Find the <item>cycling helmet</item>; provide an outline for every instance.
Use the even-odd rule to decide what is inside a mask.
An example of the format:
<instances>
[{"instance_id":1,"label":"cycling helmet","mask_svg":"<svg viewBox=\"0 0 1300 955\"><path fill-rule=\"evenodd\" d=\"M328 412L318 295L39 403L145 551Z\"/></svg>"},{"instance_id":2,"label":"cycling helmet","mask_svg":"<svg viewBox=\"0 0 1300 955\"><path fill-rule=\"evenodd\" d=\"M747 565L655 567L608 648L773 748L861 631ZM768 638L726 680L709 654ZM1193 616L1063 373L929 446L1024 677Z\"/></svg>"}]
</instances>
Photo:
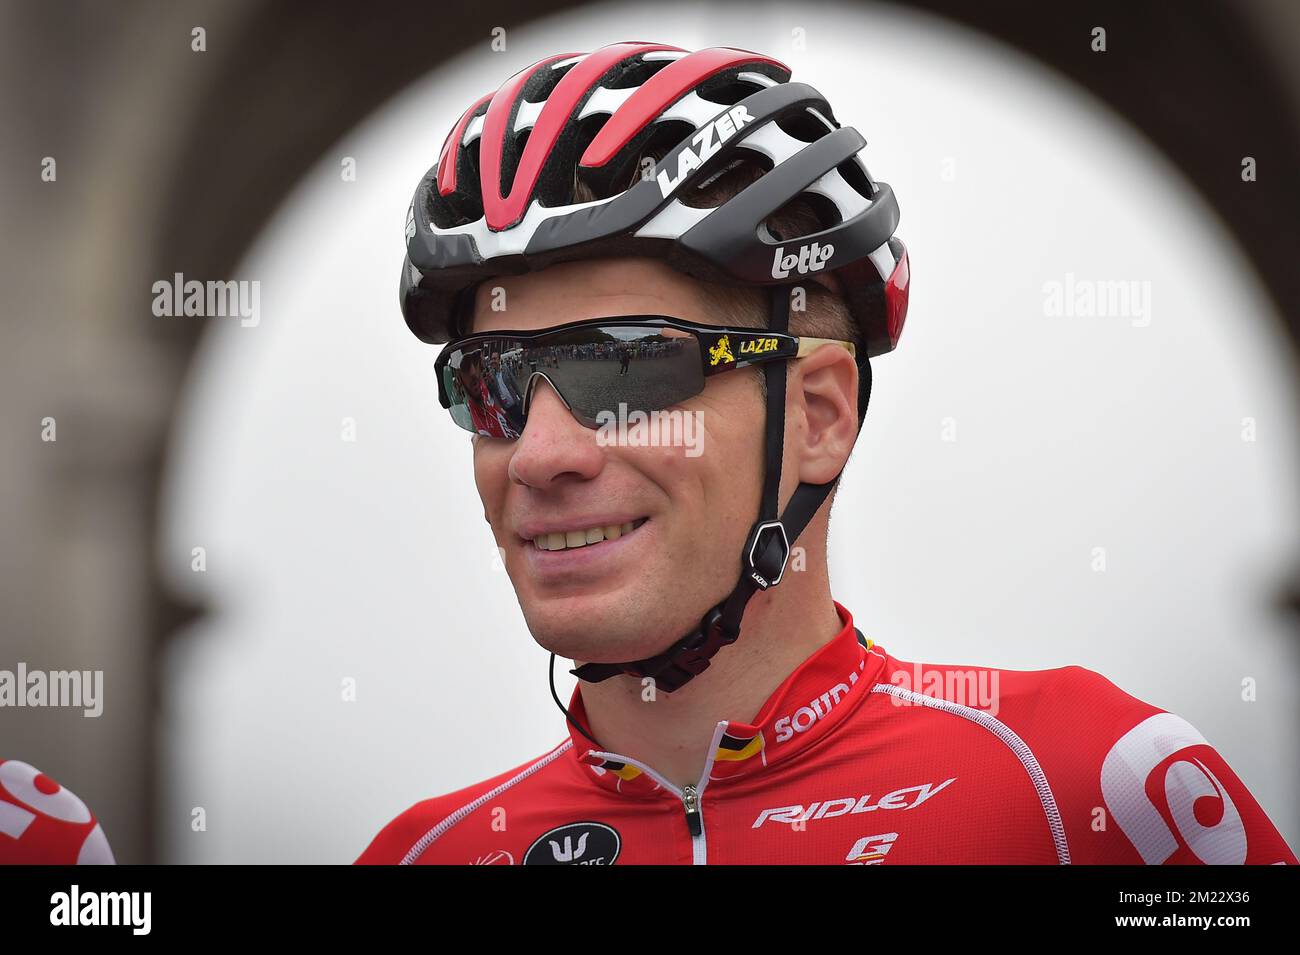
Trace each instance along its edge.
<instances>
[{"instance_id":1,"label":"cycling helmet","mask_svg":"<svg viewBox=\"0 0 1300 955\"><path fill-rule=\"evenodd\" d=\"M889 184L872 180L859 154L866 142L854 128L840 126L825 98L808 84L790 82L791 69L757 53L726 47L691 52L665 44L620 41L588 54L561 54L537 61L470 105L448 132L436 164L420 181L406 218L407 257L401 274L401 308L411 330L423 341L442 344L456 336L455 320L467 305L464 298L483 278L538 270L562 261L631 255L653 257L701 280L734 285L773 285L819 272L836 274L868 357L893 350L906 316L909 271L904 245L894 235L900 212ZM743 159L771 168L756 182L715 209L689 205L691 194ZM811 204L825 221L823 230L800 237L773 237L763 222L799 197ZM652 176L640 176L638 157L670 145ZM598 198L574 202L578 180Z\"/></svg>"},{"instance_id":2,"label":"cycling helmet","mask_svg":"<svg viewBox=\"0 0 1300 955\"><path fill-rule=\"evenodd\" d=\"M770 57L726 46L691 52L671 45L620 41L587 54L565 53L535 62L468 107L445 138L437 163L420 181L408 212L400 293L403 316L414 334L427 343L445 343L464 335L476 285L490 277L535 271L563 261L626 256L654 257L697 279L728 285L771 287L769 328L787 330L792 287L818 274L833 274L860 333L859 366L870 376L869 358L896 347L906 316L910 273L905 246L894 234L900 214L890 185L871 178L859 154L866 142L855 129L838 124L827 100L808 84L791 82L791 69ZM739 581L729 596L708 610L695 629L652 658L624 663L586 663L571 672L593 683L621 673L650 678L671 693L704 670L718 651L738 638L745 605L754 592L780 583L794 542L835 484L799 484L785 510L778 514L786 382L785 363L767 364L766 465L761 513L742 548ZM749 162L763 170L756 180L716 207L701 207L696 194L734 166ZM802 236L774 236L765 223L795 201L814 210L821 229Z\"/></svg>"}]
</instances>

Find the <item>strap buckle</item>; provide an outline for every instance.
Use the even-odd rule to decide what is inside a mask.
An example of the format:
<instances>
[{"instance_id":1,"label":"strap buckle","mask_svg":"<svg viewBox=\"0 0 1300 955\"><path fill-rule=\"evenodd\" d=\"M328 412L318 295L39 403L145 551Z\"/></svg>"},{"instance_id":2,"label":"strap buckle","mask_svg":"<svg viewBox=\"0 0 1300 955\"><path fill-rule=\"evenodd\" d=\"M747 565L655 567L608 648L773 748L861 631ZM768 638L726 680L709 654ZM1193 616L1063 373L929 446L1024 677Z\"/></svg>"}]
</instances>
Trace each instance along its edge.
<instances>
[{"instance_id":1,"label":"strap buckle","mask_svg":"<svg viewBox=\"0 0 1300 955\"><path fill-rule=\"evenodd\" d=\"M791 549L786 531L780 519L757 522L751 531L747 545L744 572L760 589L765 590L780 583L788 563Z\"/></svg>"},{"instance_id":2,"label":"strap buckle","mask_svg":"<svg viewBox=\"0 0 1300 955\"><path fill-rule=\"evenodd\" d=\"M709 610L699 624L677 648L663 655L663 662L652 671L643 672L643 676L652 676L660 689L671 693L708 668L712 657L724 646L735 642L739 635L738 631L733 632L726 627L723 617L723 604L718 604Z\"/></svg>"}]
</instances>

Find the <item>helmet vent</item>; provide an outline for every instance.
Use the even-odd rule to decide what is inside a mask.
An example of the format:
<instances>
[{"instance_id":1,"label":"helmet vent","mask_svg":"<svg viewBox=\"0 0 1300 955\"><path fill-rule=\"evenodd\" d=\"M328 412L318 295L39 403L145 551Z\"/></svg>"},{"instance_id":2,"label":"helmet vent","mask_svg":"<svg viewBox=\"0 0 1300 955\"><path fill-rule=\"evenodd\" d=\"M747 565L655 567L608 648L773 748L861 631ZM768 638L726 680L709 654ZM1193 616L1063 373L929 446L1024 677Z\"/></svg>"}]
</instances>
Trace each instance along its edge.
<instances>
[{"instance_id":1,"label":"helmet vent","mask_svg":"<svg viewBox=\"0 0 1300 955\"><path fill-rule=\"evenodd\" d=\"M481 137L476 137L469 145L452 151L450 155L451 161L458 161L458 189L446 197L439 196L436 186L429 191L428 214L430 219L437 228L446 229L472 222L482 217L483 212L479 190L479 165Z\"/></svg>"},{"instance_id":2,"label":"helmet vent","mask_svg":"<svg viewBox=\"0 0 1300 955\"><path fill-rule=\"evenodd\" d=\"M714 208L721 205L769 171L773 165L769 157L757 151L738 146L732 150L732 159L721 169L690 190L679 195L679 200L683 205L693 208Z\"/></svg>"},{"instance_id":3,"label":"helmet vent","mask_svg":"<svg viewBox=\"0 0 1300 955\"><path fill-rule=\"evenodd\" d=\"M530 103L537 103L544 102L563 78L579 61L574 61L562 67L551 69L543 69L536 72L526 83L522 92L521 100Z\"/></svg>"},{"instance_id":4,"label":"helmet vent","mask_svg":"<svg viewBox=\"0 0 1300 955\"><path fill-rule=\"evenodd\" d=\"M792 113L789 113L778 118L775 123L781 130L790 136L804 143L813 143L832 131L823 122L815 117L806 109L800 109Z\"/></svg>"},{"instance_id":5,"label":"helmet vent","mask_svg":"<svg viewBox=\"0 0 1300 955\"><path fill-rule=\"evenodd\" d=\"M791 241L803 238L839 224L843 220L838 208L832 200L821 194L805 191L784 205L764 221L764 225L772 239L783 241Z\"/></svg>"},{"instance_id":6,"label":"helmet vent","mask_svg":"<svg viewBox=\"0 0 1300 955\"><path fill-rule=\"evenodd\" d=\"M570 201L576 203L608 198L620 191L606 186L607 175L600 171L594 171L581 167L575 167L573 187ZM612 115L607 113L595 113L577 122L576 129L574 155L581 157Z\"/></svg>"},{"instance_id":7,"label":"helmet vent","mask_svg":"<svg viewBox=\"0 0 1300 955\"><path fill-rule=\"evenodd\" d=\"M876 189L860 159L855 155L840 163L836 168L844 180L860 195L868 199L874 199Z\"/></svg>"},{"instance_id":8,"label":"helmet vent","mask_svg":"<svg viewBox=\"0 0 1300 955\"><path fill-rule=\"evenodd\" d=\"M576 122L575 155L582 156L605 124L612 118L612 114L606 113L594 113Z\"/></svg>"},{"instance_id":9,"label":"helmet vent","mask_svg":"<svg viewBox=\"0 0 1300 955\"><path fill-rule=\"evenodd\" d=\"M480 162L480 154L482 142L482 136L476 136L469 144L461 149L461 152L468 161L473 171L473 177L476 182L481 169Z\"/></svg>"},{"instance_id":10,"label":"helmet vent","mask_svg":"<svg viewBox=\"0 0 1300 955\"><path fill-rule=\"evenodd\" d=\"M738 79L736 73L739 68L725 72L701 83L695 90L696 95L709 102L727 106L734 105L753 93L765 87L752 81Z\"/></svg>"},{"instance_id":11,"label":"helmet vent","mask_svg":"<svg viewBox=\"0 0 1300 955\"><path fill-rule=\"evenodd\" d=\"M577 203L609 199L635 186L642 175L644 160L648 158L657 164L664 156L685 139L695 134L695 127L689 122L677 120L662 120L652 124L635 137L603 167L591 168L578 167L575 173L572 202ZM581 122L579 138L580 146L574 154L580 156L610 117L606 114L594 114ZM650 168L651 175L657 172L657 168Z\"/></svg>"},{"instance_id":12,"label":"helmet vent","mask_svg":"<svg viewBox=\"0 0 1300 955\"><path fill-rule=\"evenodd\" d=\"M438 229L446 229L465 224L474 220L478 216L472 217L458 209L455 203L446 198L439 196L435 187L430 193L427 211L430 220ZM458 198L453 194L452 199Z\"/></svg>"},{"instance_id":13,"label":"helmet vent","mask_svg":"<svg viewBox=\"0 0 1300 955\"><path fill-rule=\"evenodd\" d=\"M518 169L520 159L523 154L531 132L531 126L512 134L507 133L506 140L508 146L502 153L501 195L508 195L513 187L514 180Z\"/></svg>"},{"instance_id":14,"label":"helmet vent","mask_svg":"<svg viewBox=\"0 0 1300 955\"><path fill-rule=\"evenodd\" d=\"M638 56L620 65L621 70L600 85L608 89L623 89L641 86L661 70L676 60L670 59L646 60Z\"/></svg>"}]
</instances>

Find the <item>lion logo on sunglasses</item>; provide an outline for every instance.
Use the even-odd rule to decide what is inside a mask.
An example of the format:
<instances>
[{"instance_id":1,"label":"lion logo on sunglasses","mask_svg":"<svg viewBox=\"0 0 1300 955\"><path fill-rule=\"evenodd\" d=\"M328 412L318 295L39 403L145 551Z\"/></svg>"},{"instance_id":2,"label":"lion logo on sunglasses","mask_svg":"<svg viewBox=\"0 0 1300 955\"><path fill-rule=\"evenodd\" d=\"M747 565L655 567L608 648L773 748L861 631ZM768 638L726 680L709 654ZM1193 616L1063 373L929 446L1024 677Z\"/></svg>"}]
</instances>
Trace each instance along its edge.
<instances>
[{"instance_id":1,"label":"lion logo on sunglasses","mask_svg":"<svg viewBox=\"0 0 1300 955\"><path fill-rule=\"evenodd\" d=\"M725 362L734 362L735 360L729 346L729 337L724 335L718 340L716 344L709 349L710 361L711 366L716 366Z\"/></svg>"}]
</instances>

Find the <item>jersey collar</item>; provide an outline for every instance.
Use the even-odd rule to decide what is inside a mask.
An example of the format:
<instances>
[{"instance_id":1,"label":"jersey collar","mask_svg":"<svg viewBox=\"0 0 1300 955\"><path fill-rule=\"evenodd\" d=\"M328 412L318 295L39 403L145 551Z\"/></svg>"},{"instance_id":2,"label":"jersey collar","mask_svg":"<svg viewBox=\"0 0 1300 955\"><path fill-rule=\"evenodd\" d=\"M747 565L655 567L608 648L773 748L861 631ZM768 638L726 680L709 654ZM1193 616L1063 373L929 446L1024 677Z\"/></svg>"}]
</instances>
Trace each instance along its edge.
<instances>
[{"instance_id":1,"label":"jersey collar","mask_svg":"<svg viewBox=\"0 0 1300 955\"><path fill-rule=\"evenodd\" d=\"M715 781L765 771L800 754L828 733L861 701L883 666L884 658L880 651L871 652L872 642L858 636L848 609L833 601L842 625L840 632L801 663L774 692L751 721L721 720L714 734L716 744L708 778ZM576 759L590 769L588 774L601 786L624 793L649 792L661 788L658 781L627 757L601 751L571 725L569 731ZM579 686L574 689L569 708L572 719L591 732Z\"/></svg>"}]
</instances>

